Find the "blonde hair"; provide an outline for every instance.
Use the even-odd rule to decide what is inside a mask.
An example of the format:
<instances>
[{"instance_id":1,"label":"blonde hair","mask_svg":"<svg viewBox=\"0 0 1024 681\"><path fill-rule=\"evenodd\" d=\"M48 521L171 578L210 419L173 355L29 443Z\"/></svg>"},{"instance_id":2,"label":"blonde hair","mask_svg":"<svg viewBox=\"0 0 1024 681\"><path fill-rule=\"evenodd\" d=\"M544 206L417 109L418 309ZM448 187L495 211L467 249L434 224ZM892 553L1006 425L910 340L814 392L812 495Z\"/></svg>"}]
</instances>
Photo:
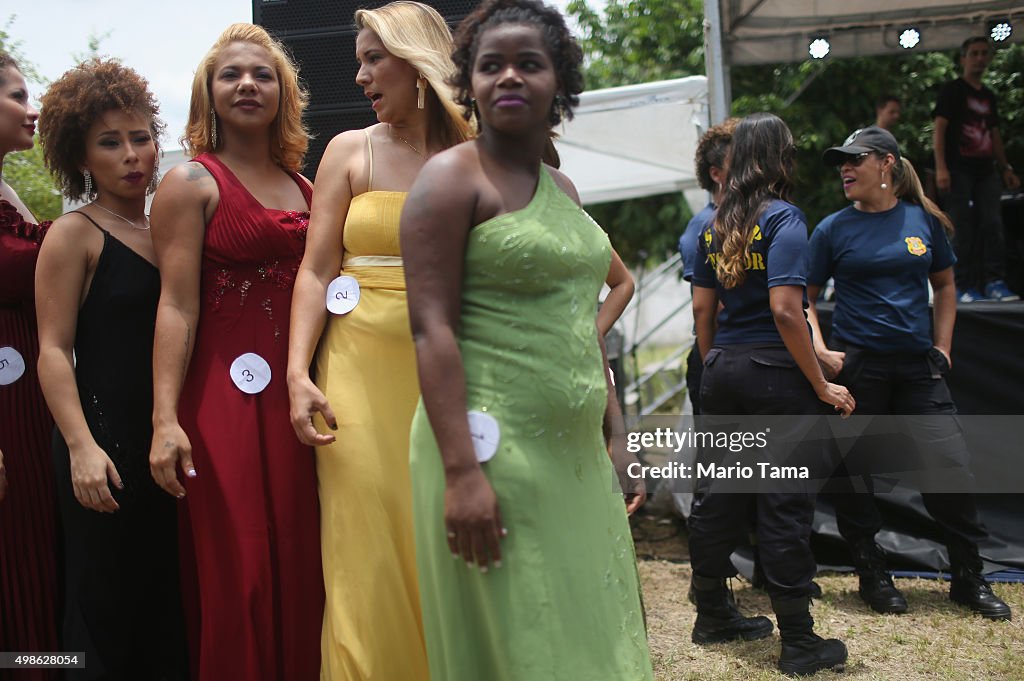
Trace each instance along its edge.
<instances>
[{"instance_id":1,"label":"blonde hair","mask_svg":"<svg viewBox=\"0 0 1024 681\"><path fill-rule=\"evenodd\" d=\"M429 133L442 148L448 148L471 138L474 134L454 98L454 91L448 82L456 70L451 57L453 46L451 32L441 15L434 9L421 3L408 0L397 0L377 9L359 9L354 17L357 30L369 29L379 38L389 53L409 63L427 81L429 98L432 103Z\"/></svg>"},{"instance_id":2,"label":"blonde hair","mask_svg":"<svg viewBox=\"0 0 1024 681\"><path fill-rule=\"evenodd\" d=\"M953 237L954 227L950 218L929 198L925 195L922 185L914 167L910 161L902 157L893 167L893 186L896 197L921 206L925 211L937 219L942 225L948 236Z\"/></svg>"},{"instance_id":3,"label":"blonde hair","mask_svg":"<svg viewBox=\"0 0 1024 681\"><path fill-rule=\"evenodd\" d=\"M263 48L270 54L280 86L279 110L270 130L270 150L273 160L285 169L295 172L300 171L308 146L309 134L302 121L302 115L308 103L308 94L298 79L298 68L283 46L260 26L246 23L235 23L226 28L201 61L194 76L188 120L184 136L180 140L187 153L192 157L217 150L212 141L211 112L213 108L211 93L214 66L222 51L232 43L250 43Z\"/></svg>"}]
</instances>

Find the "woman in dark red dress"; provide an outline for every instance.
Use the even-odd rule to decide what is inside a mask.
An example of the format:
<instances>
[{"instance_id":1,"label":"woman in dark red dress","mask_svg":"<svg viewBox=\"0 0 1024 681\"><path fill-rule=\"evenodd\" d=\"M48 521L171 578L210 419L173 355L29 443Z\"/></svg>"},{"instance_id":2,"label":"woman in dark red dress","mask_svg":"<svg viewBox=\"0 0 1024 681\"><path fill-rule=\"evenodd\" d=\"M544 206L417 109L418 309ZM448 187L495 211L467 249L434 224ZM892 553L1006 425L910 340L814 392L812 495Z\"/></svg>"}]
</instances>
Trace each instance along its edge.
<instances>
[{"instance_id":1,"label":"woman in dark red dress","mask_svg":"<svg viewBox=\"0 0 1024 681\"><path fill-rule=\"evenodd\" d=\"M197 597L198 609L189 615L197 680L206 681L230 679L303 681L319 679L323 594L315 468L312 450L298 442L290 425L285 373L292 283L303 253L311 186L298 172L308 141L300 119L306 101L293 64L275 41L259 26L235 23L224 32L197 68L185 143L195 160L170 172L159 188L152 209L152 234L162 281L154 354L154 436L150 459L154 478L169 493L185 501L185 571L194 570L193 580L185 579L186 598ZM194 551L194 566L188 565L188 552Z\"/></svg>"},{"instance_id":2,"label":"woman in dark red dress","mask_svg":"<svg viewBox=\"0 0 1024 681\"><path fill-rule=\"evenodd\" d=\"M49 438L53 424L43 398L36 375L38 344L33 303L35 266L38 250L49 224L36 225L30 211L7 184L0 179L0 450L3 454L0 465L7 475L0 474L0 651L57 652L56 557L56 507ZM5 154L32 148L38 112L32 107L24 79L15 62L6 53L0 52L0 171ZM17 678L29 680L56 678L52 670L23 670ZM0 679L14 678L11 670L0 670Z\"/></svg>"}]
</instances>

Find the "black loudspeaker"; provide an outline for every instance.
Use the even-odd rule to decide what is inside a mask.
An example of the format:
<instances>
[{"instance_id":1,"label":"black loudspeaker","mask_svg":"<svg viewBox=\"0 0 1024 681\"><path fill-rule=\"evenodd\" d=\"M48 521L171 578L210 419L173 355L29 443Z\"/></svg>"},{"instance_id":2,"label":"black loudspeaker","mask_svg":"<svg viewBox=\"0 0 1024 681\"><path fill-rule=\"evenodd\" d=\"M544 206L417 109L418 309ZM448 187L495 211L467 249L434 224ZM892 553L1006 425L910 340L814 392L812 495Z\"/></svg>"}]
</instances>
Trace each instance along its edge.
<instances>
[{"instance_id":1,"label":"black loudspeaker","mask_svg":"<svg viewBox=\"0 0 1024 681\"><path fill-rule=\"evenodd\" d=\"M253 0L253 20L284 43L298 63L301 77L310 92L310 102L305 119L312 136L305 162L305 176L314 178L325 148L334 136L346 130L363 128L375 122L376 117L361 89L354 83L358 67L355 57L356 32L353 21L355 10L362 8L372 9L387 4L385 0ZM419 0L439 11L453 29L478 4L479 0Z\"/></svg>"}]
</instances>

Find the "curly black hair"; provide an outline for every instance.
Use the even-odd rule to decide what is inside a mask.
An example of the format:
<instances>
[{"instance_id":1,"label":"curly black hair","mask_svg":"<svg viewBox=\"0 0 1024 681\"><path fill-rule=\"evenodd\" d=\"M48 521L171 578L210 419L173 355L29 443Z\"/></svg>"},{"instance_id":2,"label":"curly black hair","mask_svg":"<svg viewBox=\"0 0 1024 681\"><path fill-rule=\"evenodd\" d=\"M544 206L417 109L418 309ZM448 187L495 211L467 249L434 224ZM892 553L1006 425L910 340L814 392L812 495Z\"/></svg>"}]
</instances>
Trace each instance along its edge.
<instances>
[{"instance_id":1,"label":"curly black hair","mask_svg":"<svg viewBox=\"0 0 1024 681\"><path fill-rule=\"evenodd\" d=\"M467 121L473 116L473 99L471 93L471 73L481 35L488 29L503 24L519 24L537 27L554 63L560 91L552 108L550 123L555 126L564 118L571 120L584 85L582 70L582 50L570 32L561 13L537 0L486 0L462 21L455 33L453 58L456 68L450 82L456 90L456 100L463 108Z\"/></svg>"}]
</instances>

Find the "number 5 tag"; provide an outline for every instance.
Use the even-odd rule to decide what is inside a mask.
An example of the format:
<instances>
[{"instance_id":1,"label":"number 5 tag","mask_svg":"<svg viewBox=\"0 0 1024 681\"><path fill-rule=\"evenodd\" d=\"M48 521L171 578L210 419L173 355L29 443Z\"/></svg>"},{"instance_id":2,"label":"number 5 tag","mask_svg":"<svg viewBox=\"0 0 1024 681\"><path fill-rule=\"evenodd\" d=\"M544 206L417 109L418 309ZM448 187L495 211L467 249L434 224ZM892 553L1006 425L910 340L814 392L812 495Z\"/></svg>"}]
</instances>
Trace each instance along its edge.
<instances>
[{"instance_id":1,"label":"number 5 tag","mask_svg":"<svg viewBox=\"0 0 1024 681\"><path fill-rule=\"evenodd\" d=\"M231 378L238 389L247 394L256 394L262 392L270 383L272 374L270 365L260 355L253 353L245 353L234 360L229 370Z\"/></svg>"},{"instance_id":2,"label":"number 5 tag","mask_svg":"<svg viewBox=\"0 0 1024 681\"><path fill-rule=\"evenodd\" d=\"M0 386L3 386L12 384L21 378L25 372L26 367L24 359L20 353L12 347L8 346L0 347Z\"/></svg>"}]
</instances>

